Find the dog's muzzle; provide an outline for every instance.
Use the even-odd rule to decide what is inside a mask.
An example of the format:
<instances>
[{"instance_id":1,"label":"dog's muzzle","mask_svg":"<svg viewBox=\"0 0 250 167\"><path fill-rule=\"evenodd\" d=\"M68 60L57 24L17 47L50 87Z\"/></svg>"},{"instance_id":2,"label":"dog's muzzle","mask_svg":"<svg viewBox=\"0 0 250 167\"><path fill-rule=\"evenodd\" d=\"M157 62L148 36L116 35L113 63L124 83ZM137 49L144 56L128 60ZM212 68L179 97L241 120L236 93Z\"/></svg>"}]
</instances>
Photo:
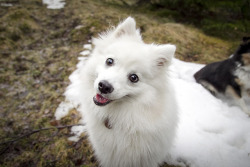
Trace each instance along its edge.
<instances>
[{"instance_id":1,"label":"dog's muzzle","mask_svg":"<svg viewBox=\"0 0 250 167\"><path fill-rule=\"evenodd\" d=\"M108 94L113 92L114 90L113 86L107 81L105 80L103 80L98 83L98 88L101 94L96 94L96 96L94 96L93 100L96 105L100 106L104 106L111 102L112 100L109 99L103 96L104 94Z\"/></svg>"}]
</instances>

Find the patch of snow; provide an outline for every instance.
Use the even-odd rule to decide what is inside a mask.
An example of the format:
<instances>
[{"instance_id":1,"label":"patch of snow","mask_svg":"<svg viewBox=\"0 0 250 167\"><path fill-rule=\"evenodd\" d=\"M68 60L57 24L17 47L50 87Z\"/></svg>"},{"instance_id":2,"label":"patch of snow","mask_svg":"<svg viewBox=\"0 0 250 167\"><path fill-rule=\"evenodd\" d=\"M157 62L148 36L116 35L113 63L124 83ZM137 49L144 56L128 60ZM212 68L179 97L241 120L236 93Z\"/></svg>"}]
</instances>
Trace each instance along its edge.
<instances>
[{"instance_id":1,"label":"patch of snow","mask_svg":"<svg viewBox=\"0 0 250 167\"><path fill-rule=\"evenodd\" d=\"M89 50L86 50L79 53L81 54L79 55L86 56L90 54L90 51Z\"/></svg>"},{"instance_id":2,"label":"patch of snow","mask_svg":"<svg viewBox=\"0 0 250 167\"><path fill-rule=\"evenodd\" d=\"M79 53L81 54L79 55L86 56L90 54L92 49L92 45L90 44L84 44L83 47L85 50Z\"/></svg>"},{"instance_id":3,"label":"patch of snow","mask_svg":"<svg viewBox=\"0 0 250 167\"><path fill-rule=\"evenodd\" d=\"M83 25L79 25L74 28L77 30L78 30L84 27Z\"/></svg>"},{"instance_id":4,"label":"patch of snow","mask_svg":"<svg viewBox=\"0 0 250 167\"><path fill-rule=\"evenodd\" d=\"M64 8L65 4L66 4L65 1L66 0L42 0L43 4L46 4L48 9L59 9Z\"/></svg>"},{"instance_id":5,"label":"patch of snow","mask_svg":"<svg viewBox=\"0 0 250 167\"><path fill-rule=\"evenodd\" d=\"M64 117L68 114L70 110L74 108L74 106L71 102L67 101L64 101L60 103L56 110L55 115L56 120L59 120Z\"/></svg>"},{"instance_id":6,"label":"patch of snow","mask_svg":"<svg viewBox=\"0 0 250 167\"><path fill-rule=\"evenodd\" d=\"M195 167L250 167L250 119L238 106L228 106L226 102L216 98L212 95L200 85L195 82L193 75L198 70L203 67L203 65L188 63L175 59L171 67L171 77L175 88L177 101L179 105L180 118L175 145L172 151L172 156L175 160L176 164L181 161L183 164Z\"/></svg>"},{"instance_id":7,"label":"patch of snow","mask_svg":"<svg viewBox=\"0 0 250 167\"><path fill-rule=\"evenodd\" d=\"M86 44L82 46L84 47L82 48L90 50L92 49L92 45L90 44Z\"/></svg>"},{"instance_id":8,"label":"patch of snow","mask_svg":"<svg viewBox=\"0 0 250 167\"><path fill-rule=\"evenodd\" d=\"M82 133L86 132L86 130L85 126L80 125L78 126L73 126L71 129L71 133L74 135L70 137L69 136L68 140L76 142L79 140ZM83 120L79 120L81 121L79 123L83 122L81 123L84 124L83 121Z\"/></svg>"},{"instance_id":9,"label":"patch of snow","mask_svg":"<svg viewBox=\"0 0 250 167\"><path fill-rule=\"evenodd\" d=\"M10 7L14 5L10 3L0 3L0 6L6 7Z\"/></svg>"}]
</instances>

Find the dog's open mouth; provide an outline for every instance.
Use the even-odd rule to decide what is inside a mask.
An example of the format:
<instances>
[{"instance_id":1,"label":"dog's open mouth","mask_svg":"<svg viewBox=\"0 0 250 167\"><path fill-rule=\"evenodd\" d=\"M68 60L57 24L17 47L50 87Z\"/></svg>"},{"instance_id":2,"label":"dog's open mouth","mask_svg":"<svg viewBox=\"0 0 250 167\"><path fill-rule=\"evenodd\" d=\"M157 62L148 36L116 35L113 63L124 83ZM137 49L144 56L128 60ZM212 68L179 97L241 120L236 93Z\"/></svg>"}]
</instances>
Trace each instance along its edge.
<instances>
[{"instance_id":1,"label":"dog's open mouth","mask_svg":"<svg viewBox=\"0 0 250 167\"><path fill-rule=\"evenodd\" d=\"M99 94L97 94L97 95L93 97L93 100L96 105L100 106L104 106L111 102L112 100L106 98Z\"/></svg>"}]
</instances>

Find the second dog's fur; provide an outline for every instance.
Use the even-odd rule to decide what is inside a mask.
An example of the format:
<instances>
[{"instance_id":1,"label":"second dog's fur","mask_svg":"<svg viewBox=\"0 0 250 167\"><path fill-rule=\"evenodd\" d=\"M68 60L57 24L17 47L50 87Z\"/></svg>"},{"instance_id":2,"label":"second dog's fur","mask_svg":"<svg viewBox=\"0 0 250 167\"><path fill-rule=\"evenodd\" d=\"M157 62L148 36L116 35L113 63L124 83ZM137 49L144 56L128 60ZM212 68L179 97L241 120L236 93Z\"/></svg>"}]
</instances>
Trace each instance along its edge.
<instances>
[{"instance_id":1,"label":"second dog's fur","mask_svg":"<svg viewBox=\"0 0 250 167\"><path fill-rule=\"evenodd\" d=\"M213 94L217 96L221 93L227 96L233 97L234 99L246 114L250 115L250 111L247 106L243 98L243 95L250 96L250 38L248 37L243 38L243 42L236 51L230 58L223 61L212 63L207 65L195 74L194 76L197 82L201 84L206 88Z\"/></svg>"}]
</instances>

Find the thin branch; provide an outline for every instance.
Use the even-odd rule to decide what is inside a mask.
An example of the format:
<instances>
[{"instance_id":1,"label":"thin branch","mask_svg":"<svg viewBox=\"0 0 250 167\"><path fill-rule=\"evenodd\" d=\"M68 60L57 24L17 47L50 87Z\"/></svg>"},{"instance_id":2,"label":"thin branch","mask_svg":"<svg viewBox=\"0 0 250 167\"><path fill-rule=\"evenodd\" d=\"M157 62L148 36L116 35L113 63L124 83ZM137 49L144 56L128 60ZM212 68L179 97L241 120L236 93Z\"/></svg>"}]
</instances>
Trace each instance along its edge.
<instances>
[{"instance_id":1,"label":"thin branch","mask_svg":"<svg viewBox=\"0 0 250 167\"><path fill-rule=\"evenodd\" d=\"M23 138L27 137L31 135L42 131L54 129L59 129L57 130L67 128L75 126L84 126L84 124L73 124L75 125L70 125L58 126L46 128L42 128L40 129L34 130L21 136L15 138L11 140L10 140L0 143L0 145L3 145L8 143L12 143L17 141Z\"/></svg>"}]
</instances>

